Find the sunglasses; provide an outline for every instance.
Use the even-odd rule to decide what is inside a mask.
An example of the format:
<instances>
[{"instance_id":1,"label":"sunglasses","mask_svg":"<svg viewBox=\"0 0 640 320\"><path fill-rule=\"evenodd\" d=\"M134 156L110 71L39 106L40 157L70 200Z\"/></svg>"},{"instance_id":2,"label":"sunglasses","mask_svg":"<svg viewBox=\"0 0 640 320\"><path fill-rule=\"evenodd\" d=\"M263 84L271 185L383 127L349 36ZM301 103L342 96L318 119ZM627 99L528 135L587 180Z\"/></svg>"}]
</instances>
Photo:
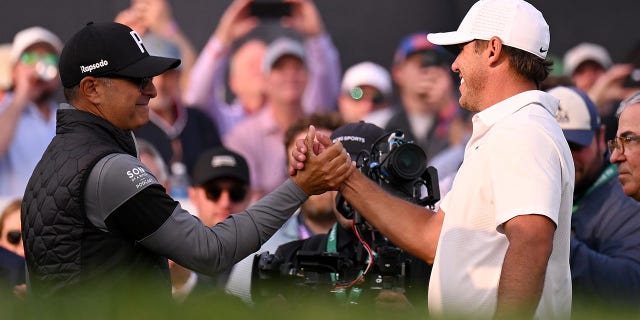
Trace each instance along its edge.
<instances>
[{"instance_id":1,"label":"sunglasses","mask_svg":"<svg viewBox=\"0 0 640 320\"><path fill-rule=\"evenodd\" d=\"M138 87L140 91L142 91L152 82L153 78L151 77L136 78L136 77L115 76L108 76L108 78L119 79L121 79L132 83Z\"/></svg>"},{"instance_id":2,"label":"sunglasses","mask_svg":"<svg viewBox=\"0 0 640 320\"><path fill-rule=\"evenodd\" d=\"M10 244L15 245L19 244L21 240L21 235L20 231L16 230L12 230L7 233L7 240Z\"/></svg>"},{"instance_id":3,"label":"sunglasses","mask_svg":"<svg viewBox=\"0 0 640 320\"><path fill-rule=\"evenodd\" d=\"M228 192L230 200L235 203L240 202L244 200L248 192L248 188L246 185L238 183L222 184L214 182L206 184L203 187L205 190L207 197L212 201L218 201L224 191Z\"/></svg>"},{"instance_id":4,"label":"sunglasses","mask_svg":"<svg viewBox=\"0 0 640 320\"><path fill-rule=\"evenodd\" d=\"M43 62L48 65L58 65L58 58L55 54L49 53L44 53L44 54L33 52L25 52L20 55L20 62L21 62L27 65L34 65L39 62Z\"/></svg>"}]
</instances>

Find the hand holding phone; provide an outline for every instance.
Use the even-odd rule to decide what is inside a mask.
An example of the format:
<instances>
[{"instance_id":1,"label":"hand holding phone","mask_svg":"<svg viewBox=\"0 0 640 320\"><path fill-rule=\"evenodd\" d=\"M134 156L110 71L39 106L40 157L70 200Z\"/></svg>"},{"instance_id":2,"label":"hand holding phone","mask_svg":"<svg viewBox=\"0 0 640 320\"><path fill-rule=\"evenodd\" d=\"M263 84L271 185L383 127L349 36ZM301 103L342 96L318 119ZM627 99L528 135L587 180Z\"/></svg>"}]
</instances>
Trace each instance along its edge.
<instances>
[{"instance_id":1,"label":"hand holding phone","mask_svg":"<svg viewBox=\"0 0 640 320\"><path fill-rule=\"evenodd\" d=\"M250 15L263 19L277 19L286 16L291 16L291 3L274 0L253 0L249 5Z\"/></svg>"}]
</instances>

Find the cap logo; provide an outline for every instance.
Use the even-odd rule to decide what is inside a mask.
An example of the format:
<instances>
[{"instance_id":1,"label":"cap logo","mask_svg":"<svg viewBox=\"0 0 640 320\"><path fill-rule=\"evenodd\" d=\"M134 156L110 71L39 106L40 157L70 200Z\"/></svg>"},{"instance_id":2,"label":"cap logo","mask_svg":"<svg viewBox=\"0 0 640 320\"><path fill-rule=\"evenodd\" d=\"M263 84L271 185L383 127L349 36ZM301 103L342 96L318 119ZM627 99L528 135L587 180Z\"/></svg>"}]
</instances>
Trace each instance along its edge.
<instances>
[{"instance_id":1,"label":"cap logo","mask_svg":"<svg viewBox=\"0 0 640 320\"><path fill-rule=\"evenodd\" d=\"M566 123L570 122L570 120L568 112L562 109L561 105L559 105L558 110L556 114L556 120L560 123Z\"/></svg>"},{"instance_id":2,"label":"cap logo","mask_svg":"<svg viewBox=\"0 0 640 320\"><path fill-rule=\"evenodd\" d=\"M341 137L337 137L334 139L334 143L336 141L353 141L364 144L366 142L365 139L365 138L357 136L339 136Z\"/></svg>"},{"instance_id":3,"label":"cap logo","mask_svg":"<svg viewBox=\"0 0 640 320\"><path fill-rule=\"evenodd\" d=\"M141 37L138 35L136 31L130 31L130 34L142 53L146 52L145 51Z\"/></svg>"},{"instance_id":4,"label":"cap logo","mask_svg":"<svg viewBox=\"0 0 640 320\"><path fill-rule=\"evenodd\" d=\"M228 166L229 167L234 167L237 165L236 160L233 156L225 155L221 155L219 156L214 156L211 161L211 166L215 168L216 167Z\"/></svg>"},{"instance_id":5,"label":"cap logo","mask_svg":"<svg viewBox=\"0 0 640 320\"><path fill-rule=\"evenodd\" d=\"M109 62L106 60L102 59L98 62L90 65L85 66L81 65L80 68L82 73L88 73L96 69L98 69L109 65Z\"/></svg>"}]
</instances>

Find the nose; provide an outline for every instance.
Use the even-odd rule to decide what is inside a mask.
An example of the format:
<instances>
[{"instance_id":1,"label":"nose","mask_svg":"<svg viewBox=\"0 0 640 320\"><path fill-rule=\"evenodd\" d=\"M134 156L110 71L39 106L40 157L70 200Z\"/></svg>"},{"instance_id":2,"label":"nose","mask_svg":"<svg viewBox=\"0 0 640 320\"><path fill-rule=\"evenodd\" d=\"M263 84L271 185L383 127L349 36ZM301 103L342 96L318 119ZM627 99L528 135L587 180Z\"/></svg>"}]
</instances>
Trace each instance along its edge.
<instances>
[{"instance_id":1,"label":"nose","mask_svg":"<svg viewBox=\"0 0 640 320\"><path fill-rule=\"evenodd\" d=\"M230 198L230 196L229 191L225 189L226 190L222 190L221 194L218 200L218 205L223 208L228 209L230 209L232 202Z\"/></svg>"},{"instance_id":2,"label":"nose","mask_svg":"<svg viewBox=\"0 0 640 320\"><path fill-rule=\"evenodd\" d=\"M614 149L610 156L610 163L614 164L619 163L625 160L625 158L624 154L621 154L619 150L617 148L615 149Z\"/></svg>"},{"instance_id":3,"label":"nose","mask_svg":"<svg viewBox=\"0 0 640 320\"><path fill-rule=\"evenodd\" d=\"M150 97L151 98L153 98L157 96L157 89L153 81L149 81L147 85L141 88L141 93Z\"/></svg>"}]
</instances>

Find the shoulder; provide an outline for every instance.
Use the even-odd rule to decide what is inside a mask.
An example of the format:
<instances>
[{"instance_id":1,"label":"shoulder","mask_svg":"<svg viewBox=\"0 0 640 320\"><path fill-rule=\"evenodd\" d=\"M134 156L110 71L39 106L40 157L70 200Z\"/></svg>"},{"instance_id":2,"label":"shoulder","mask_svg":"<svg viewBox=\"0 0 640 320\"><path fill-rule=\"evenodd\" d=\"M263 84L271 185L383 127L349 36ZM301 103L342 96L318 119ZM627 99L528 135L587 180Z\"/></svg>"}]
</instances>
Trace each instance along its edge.
<instances>
[{"instance_id":1,"label":"shoulder","mask_svg":"<svg viewBox=\"0 0 640 320\"><path fill-rule=\"evenodd\" d=\"M142 190L151 185L159 183L155 176L150 171L139 159L127 154L116 153L108 155L101 159L92 169L87 182L87 188L85 192L88 199L100 199L99 203L106 212L110 212Z\"/></svg>"}]
</instances>

